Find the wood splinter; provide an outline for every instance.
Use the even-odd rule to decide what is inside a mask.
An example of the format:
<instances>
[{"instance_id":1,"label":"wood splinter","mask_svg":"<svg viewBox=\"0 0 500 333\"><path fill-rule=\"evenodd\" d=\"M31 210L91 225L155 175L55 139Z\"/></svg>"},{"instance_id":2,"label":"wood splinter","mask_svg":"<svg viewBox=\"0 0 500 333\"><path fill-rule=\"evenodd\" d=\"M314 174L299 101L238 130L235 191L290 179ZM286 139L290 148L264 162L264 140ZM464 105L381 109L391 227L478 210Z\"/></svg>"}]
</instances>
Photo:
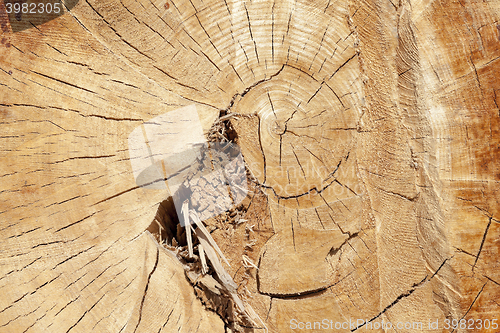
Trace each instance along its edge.
<instances>
[{"instance_id":1,"label":"wood splinter","mask_svg":"<svg viewBox=\"0 0 500 333\"><path fill-rule=\"evenodd\" d=\"M203 275L207 274L208 270L208 266L206 260L203 246L201 245L203 244L199 244L198 249L201 262L202 266L202 273Z\"/></svg>"},{"instance_id":2,"label":"wood splinter","mask_svg":"<svg viewBox=\"0 0 500 333\"><path fill-rule=\"evenodd\" d=\"M231 296L241 313L245 315L254 326L258 327L260 323L264 329L268 332L266 325L253 309L247 303L246 307L237 294L237 286L230 275L224 268L217 255L218 254L230 268L229 263L216 243L208 231L203 224L197 212L189 209L189 201L185 200L182 205L181 213L184 225L186 229L186 234L189 256L193 258L193 244L191 230L196 235L200 243L198 246L199 255L201 262L203 275L208 274L208 267L205 256L206 255L210 261L223 286ZM243 258L245 266L258 268L248 257L244 256ZM199 227L195 229L191 227L191 220Z\"/></svg>"},{"instance_id":3,"label":"wood splinter","mask_svg":"<svg viewBox=\"0 0 500 333\"><path fill-rule=\"evenodd\" d=\"M185 200L182 205L181 211L184 225L186 230L186 236L188 247L188 253L190 258L194 257L193 250L192 240L191 233L191 228L188 215L189 205L188 200Z\"/></svg>"}]
</instances>

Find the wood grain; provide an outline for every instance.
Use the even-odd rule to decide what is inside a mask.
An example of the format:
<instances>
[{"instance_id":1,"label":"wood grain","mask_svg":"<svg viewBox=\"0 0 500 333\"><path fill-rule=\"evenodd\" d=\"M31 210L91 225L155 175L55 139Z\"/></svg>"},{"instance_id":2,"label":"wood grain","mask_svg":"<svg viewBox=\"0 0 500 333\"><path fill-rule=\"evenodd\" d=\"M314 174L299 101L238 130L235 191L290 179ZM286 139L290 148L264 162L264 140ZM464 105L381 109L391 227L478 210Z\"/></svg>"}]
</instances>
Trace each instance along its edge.
<instances>
[{"instance_id":1,"label":"wood grain","mask_svg":"<svg viewBox=\"0 0 500 333\"><path fill-rule=\"evenodd\" d=\"M238 296L262 318L270 332L292 332L289 321L309 322L358 320L424 323L424 332L447 331L442 325L436 330L425 327L429 320L444 324L445 319L494 320L500 311L500 280L498 263L500 228L499 196L500 104L500 5L499 1L380 0L320 1L217 0L81 0L58 18L14 33L3 2L0 8L0 332L225 332L229 331L264 332L262 327L245 327L232 309L227 317L210 307L217 282L202 290L186 274L188 264L178 255L187 244L160 244L166 239L159 227L151 228L160 204L173 193L160 189L145 189L135 182L127 140L132 131L153 118L188 106L196 108L206 138L221 126L234 132L229 139L241 148L247 169L249 196L237 207L204 222L232 267L224 266L238 287ZM168 233L170 241L176 237L177 229ZM404 329L397 332L422 332L415 329ZM472 332L497 332L483 328Z\"/></svg>"}]
</instances>

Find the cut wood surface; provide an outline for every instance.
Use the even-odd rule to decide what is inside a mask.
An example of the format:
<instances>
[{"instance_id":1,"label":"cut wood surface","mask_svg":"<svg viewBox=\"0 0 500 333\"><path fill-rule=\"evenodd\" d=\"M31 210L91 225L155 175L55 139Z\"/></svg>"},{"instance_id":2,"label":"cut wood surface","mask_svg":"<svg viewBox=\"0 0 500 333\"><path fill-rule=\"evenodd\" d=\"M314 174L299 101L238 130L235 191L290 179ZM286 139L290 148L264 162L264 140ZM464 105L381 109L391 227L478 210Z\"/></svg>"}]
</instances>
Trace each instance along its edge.
<instances>
[{"instance_id":1,"label":"cut wood surface","mask_svg":"<svg viewBox=\"0 0 500 333\"><path fill-rule=\"evenodd\" d=\"M301 0L82 0L65 2L64 14L20 30L11 26L5 3L0 4L0 332L268 332L323 331L312 325L327 318L328 332L366 331L366 327L335 327L335 323L364 322L382 333L381 323L412 323L411 327L384 328L386 332L452 332L452 320L463 321L456 332L500 332L500 225L500 1L380 0L319 1ZM180 224L165 173L163 188L137 182L129 136L144 131L149 120L186 107L197 112L206 141L229 141L241 148L247 179L247 197L224 213L212 206L223 203L212 199L204 206L202 190L216 191L201 180L186 206L221 213L202 222L230 265L226 264L201 227L188 233ZM152 167L165 165L159 155L151 153ZM187 241L192 237L194 253L190 255ZM175 150L166 139L165 153Z\"/></svg>"}]
</instances>

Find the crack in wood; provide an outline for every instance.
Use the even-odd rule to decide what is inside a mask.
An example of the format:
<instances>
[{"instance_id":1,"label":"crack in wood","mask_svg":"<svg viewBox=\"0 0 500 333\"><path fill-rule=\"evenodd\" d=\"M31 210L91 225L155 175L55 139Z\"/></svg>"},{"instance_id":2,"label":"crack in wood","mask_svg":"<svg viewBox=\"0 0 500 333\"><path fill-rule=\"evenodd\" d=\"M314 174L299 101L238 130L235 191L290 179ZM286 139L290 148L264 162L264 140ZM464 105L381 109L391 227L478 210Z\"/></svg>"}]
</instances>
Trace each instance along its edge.
<instances>
[{"instance_id":1,"label":"crack in wood","mask_svg":"<svg viewBox=\"0 0 500 333\"><path fill-rule=\"evenodd\" d=\"M492 217L490 217L485 231L483 235L479 249L474 262L472 269L473 272L475 268L484 245L487 235L488 232L492 222Z\"/></svg>"},{"instance_id":2,"label":"crack in wood","mask_svg":"<svg viewBox=\"0 0 500 333\"><path fill-rule=\"evenodd\" d=\"M467 316L467 315L470 311L477 300L483 291L485 286L487 285L488 281L486 281L481 288L468 308L466 312L458 321L459 322ZM456 331L456 329L454 329L450 332L452 333Z\"/></svg>"},{"instance_id":3,"label":"crack in wood","mask_svg":"<svg viewBox=\"0 0 500 333\"><path fill-rule=\"evenodd\" d=\"M143 294L139 310L139 316L138 321L133 332L135 333L137 330L141 322L142 318L142 312L146 296L149 288L149 284L152 276L156 270L159 260L159 250L160 249L156 248L156 258L154 266L150 273L148 275L146 285Z\"/></svg>"},{"instance_id":4,"label":"crack in wood","mask_svg":"<svg viewBox=\"0 0 500 333\"><path fill-rule=\"evenodd\" d=\"M331 181L326 185L320 189L318 190L316 186L312 187L308 191L295 195L288 196L284 196L278 195L272 186L265 185L264 183L259 183L257 179L253 179L257 186L267 189L269 189L273 192L274 196L280 200L296 199L310 194L314 192L315 192L320 195L323 192L327 189L334 183L337 182L343 186L342 184L335 179ZM324 182L329 179L332 178L339 168L341 163L342 163L342 158L337 165L335 170L328 175L323 181ZM359 194L354 193L357 195Z\"/></svg>"},{"instance_id":5,"label":"crack in wood","mask_svg":"<svg viewBox=\"0 0 500 333\"><path fill-rule=\"evenodd\" d=\"M352 333L357 330L366 324L372 322L378 318L383 314L389 310L403 299L408 297L412 295L415 291L435 277L447 261L451 259L452 257L445 259L436 271L430 277L427 275L419 282L413 284L411 288L406 292L400 295L392 302L388 305L374 317L360 326L351 330Z\"/></svg>"},{"instance_id":6,"label":"crack in wood","mask_svg":"<svg viewBox=\"0 0 500 333\"><path fill-rule=\"evenodd\" d=\"M73 328L77 326L84 317L106 296L106 294L103 294L98 300L98 301L93 304L89 309L84 312L82 316L78 319L76 323L69 328L66 332L67 333L69 333Z\"/></svg>"}]
</instances>

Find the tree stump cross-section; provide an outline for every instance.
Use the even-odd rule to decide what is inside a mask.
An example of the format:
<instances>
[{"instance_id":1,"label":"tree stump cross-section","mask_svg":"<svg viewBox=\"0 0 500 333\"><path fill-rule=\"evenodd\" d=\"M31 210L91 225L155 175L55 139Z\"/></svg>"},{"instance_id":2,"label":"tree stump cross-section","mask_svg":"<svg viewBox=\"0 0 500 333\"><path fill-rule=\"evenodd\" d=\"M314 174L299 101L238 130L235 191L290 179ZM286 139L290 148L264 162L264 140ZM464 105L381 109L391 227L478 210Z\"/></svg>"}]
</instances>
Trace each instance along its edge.
<instances>
[{"instance_id":1,"label":"tree stump cross-section","mask_svg":"<svg viewBox=\"0 0 500 333\"><path fill-rule=\"evenodd\" d=\"M498 332L500 285L498 262L500 227L499 194L499 149L500 6L498 1L290 0L81 0L28 0L24 4L57 3L62 12L48 15L10 12L23 8L21 1L0 1L0 332L285 332L325 330L347 332L369 330L393 332ZM226 142L240 149L242 157L246 197L231 202L205 201L225 207L199 219L230 265L193 236L193 256L189 253L186 228L181 225L173 197L177 188L146 186L137 179L129 137L139 127L141 135L154 119L179 110L196 110L200 127L191 128L191 141ZM193 192L190 208L199 208L203 197ZM175 143L166 139L162 153L174 151ZM167 175L159 173L158 183L168 183ZM192 235L201 235L201 228L195 224Z\"/></svg>"}]
</instances>

